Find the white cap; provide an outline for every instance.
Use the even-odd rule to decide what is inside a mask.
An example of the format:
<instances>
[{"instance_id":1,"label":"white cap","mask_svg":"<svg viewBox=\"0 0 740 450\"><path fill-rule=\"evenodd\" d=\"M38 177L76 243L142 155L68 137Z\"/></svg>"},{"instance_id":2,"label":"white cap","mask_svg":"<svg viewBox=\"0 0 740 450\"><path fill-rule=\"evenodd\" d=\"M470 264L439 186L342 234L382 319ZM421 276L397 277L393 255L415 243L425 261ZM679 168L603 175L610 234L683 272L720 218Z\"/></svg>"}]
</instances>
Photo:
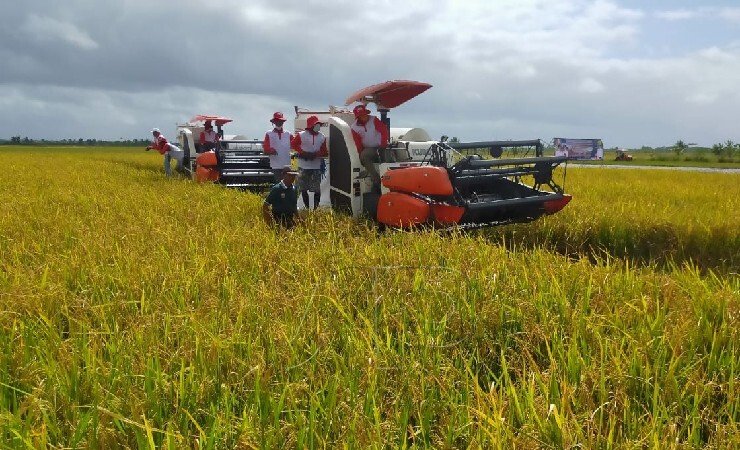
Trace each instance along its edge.
<instances>
[{"instance_id":1,"label":"white cap","mask_svg":"<svg viewBox=\"0 0 740 450\"><path fill-rule=\"evenodd\" d=\"M151 131L152 133L157 132L157 133L161 133L159 129L157 128L153 128Z\"/></svg>"}]
</instances>

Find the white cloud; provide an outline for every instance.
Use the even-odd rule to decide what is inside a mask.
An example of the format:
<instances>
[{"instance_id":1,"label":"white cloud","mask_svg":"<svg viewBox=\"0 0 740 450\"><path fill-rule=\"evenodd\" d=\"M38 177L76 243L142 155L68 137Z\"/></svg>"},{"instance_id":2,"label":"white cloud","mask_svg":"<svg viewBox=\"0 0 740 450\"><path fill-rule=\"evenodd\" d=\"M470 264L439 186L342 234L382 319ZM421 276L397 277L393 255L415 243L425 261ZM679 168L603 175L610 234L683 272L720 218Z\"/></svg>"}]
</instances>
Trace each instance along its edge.
<instances>
[{"instance_id":1,"label":"white cloud","mask_svg":"<svg viewBox=\"0 0 740 450\"><path fill-rule=\"evenodd\" d=\"M715 93L696 93L686 97L686 101L689 103L693 103L701 105L708 105L716 102L718 95Z\"/></svg>"},{"instance_id":2,"label":"white cloud","mask_svg":"<svg viewBox=\"0 0 740 450\"><path fill-rule=\"evenodd\" d=\"M724 19L727 20L740 23L740 7L729 7L725 8L721 8L719 11L719 16Z\"/></svg>"},{"instance_id":3,"label":"white cloud","mask_svg":"<svg viewBox=\"0 0 740 450\"><path fill-rule=\"evenodd\" d=\"M685 8L672 10L655 11L654 16L660 19L668 21L675 21L699 19L710 19L719 18L727 21L740 23L740 7L713 7L704 6L688 9Z\"/></svg>"},{"instance_id":4,"label":"white cloud","mask_svg":"<svg viewBox=\"0 0 740 450\"><path fill-rule=\"evenodd\" d=\"M604 85L598 81L589 77L582 80L579 85L579 90L585 93L589 94L593 94L601 92L605 89Z\"/></svg>"},{"instance_id":5,"label":"white cloud","mask_svg":"<svg viewBox=\"0 0 740 450\"><path fill-rule=\"evenodd\" d=\"M73 24L55 19L51 17L39 16L35 14L30 14L27 19L22 28L31 38L43 41L50 41L59 39L72 45L84 50L93 50L98 48L99 44L90 37L88 33L78 28Z\"/></svg>"},{"instance_id":6,"label":"white cloud","mask_svg":"<svg viewBox=\"0 0 740 450\"><path fill-rule=\"evenodd\" d=\"M693 10L683 9L674 10L659 11L654 14L658 18L670 21L675 21L692 19L698 17L702 14L701 10L697 9Z\"/></svg>"}]
</instances>

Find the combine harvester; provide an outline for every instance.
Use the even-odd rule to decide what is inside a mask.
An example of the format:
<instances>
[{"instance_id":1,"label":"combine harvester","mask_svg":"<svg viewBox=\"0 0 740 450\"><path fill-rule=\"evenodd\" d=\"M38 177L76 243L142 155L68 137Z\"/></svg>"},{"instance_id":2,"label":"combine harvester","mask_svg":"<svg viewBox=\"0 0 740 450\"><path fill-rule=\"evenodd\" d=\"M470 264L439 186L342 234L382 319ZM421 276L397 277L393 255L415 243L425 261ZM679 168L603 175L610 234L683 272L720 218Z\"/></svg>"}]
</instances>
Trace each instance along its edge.
<instances>
[{"instance_id":1,"label":"combine harvester","mask_svg":"<svg viewBox=\"0 0 740 450\"><path fill-rule=\"evenodd\" d=\"M184 163L185 169L199 182L213 181L234 188L254 190L262 190L270 187L273 183L273 175L270 165L268 156L263 154L262 142L258 140L251 140L241 135L225 135L222 127L233 119L219 116L197 115L184 124L177 125L177 132L178 142L185 152ZM219 148L215 151L201 146L199 139L207 120L215 125L217 132L220 137Z\"/></svg>"},{"instance_id":2,"label":"combine harvester","mask_svg":"<svg viewBox=\"0 0 740 450\"><path fill-rule=\"evenodd\" d=\"M554 214L566 206L571 199L553 179L554 170L562 163L567 163L567 157L543 157L543 143L539 140L451 143L432 140L425 130L418 128L390 128L389 110L406 102L430 88L430 84L412 81L387 81L360 90L348 97L345 103L348 107L352 103L375 104L381 119L390 130L391 142L387 149L382 149L377 168L382 180L381 193L375 192L370 178L365 175L350 127L354 119L352 112L342 108L330 107L328 111L312 111L296 108L295 131L304 129L308 117L315 115L324 123L323 132L328 137L329 157L329 176L322 188L322 199L328 198L332 209L349 212L354 217L367 216L384 225L403 228L427 225L447 228L451 227L472 228L531 221L547 214ZM535 153L532 157L500 159L506 149L523 149ZM458 150L488 148L492 159L486 159L478 155L463 156Z\"/></svg>"}]
</instances>

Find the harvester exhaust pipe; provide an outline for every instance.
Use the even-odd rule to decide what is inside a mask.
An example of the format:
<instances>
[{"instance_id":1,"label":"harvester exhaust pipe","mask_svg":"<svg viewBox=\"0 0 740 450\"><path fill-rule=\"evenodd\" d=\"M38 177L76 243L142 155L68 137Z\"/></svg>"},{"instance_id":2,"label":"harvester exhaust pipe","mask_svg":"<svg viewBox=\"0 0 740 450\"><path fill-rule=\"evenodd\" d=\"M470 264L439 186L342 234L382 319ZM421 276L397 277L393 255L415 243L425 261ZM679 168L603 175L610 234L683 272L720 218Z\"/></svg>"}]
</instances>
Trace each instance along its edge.
<instances>
[{"instance_id":1,"label":"harvester exhaust pipe","mask_svg":"<svg viewBox=\"0 0 740 450\"><path fill-rule=\"evenodd\" d=\"M378 111L380 114L380 119L386 126L389 131L390 129L390 118L388 117L388 113L390 110L386 108L380 108L379 106Z\"/></svg>"}]
</instances>

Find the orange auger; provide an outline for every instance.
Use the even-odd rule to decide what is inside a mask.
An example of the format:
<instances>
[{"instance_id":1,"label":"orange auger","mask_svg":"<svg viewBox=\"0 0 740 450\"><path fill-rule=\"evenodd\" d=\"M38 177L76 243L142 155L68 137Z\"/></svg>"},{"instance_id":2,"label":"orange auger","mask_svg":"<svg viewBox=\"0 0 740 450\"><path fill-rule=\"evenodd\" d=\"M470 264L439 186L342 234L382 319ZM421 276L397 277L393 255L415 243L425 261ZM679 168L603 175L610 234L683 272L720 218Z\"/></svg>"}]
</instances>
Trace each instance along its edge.
<instances>
[{"instance_id":1,"label":"orange auger","mask_svg":"<svg viewBox=\"0 0 740 450\"><path fill-rule=\"evenodd\" d=\"M382 177L382 182L384 186L393 191L408 193L415 193L426 195L449 196L453 194L453 188L448 175L446 169L440 167L428 166L417 166L390 170Z\"/></svg>"},{"instance_id":2,"label":"orange auger","mask_svg":"<svg viewBox=\"0 0 740 450\"><path fill-rule=\"evenodd\" d=\"M382 178L383 185L392 191L380 197L377 210L377 221L395 227L410 227L431 221L447 225L457 223L461 220L466 208L435 201L427 196L448 197L453 194L453 187L446 169L433 166L416 166L387 171Z\"/></svg>"},{"instance_id":3,"label":"orange auger","mask_svg":"<svg viewBox=\"0 0 740 450\"><path fill-rule=\"evenodd\" d=\"M195 178L199 183L208 182L214 182L219 180L219 172L217 168L218 164L216 155L214 151L209 151L200 154L196 159L196 167Z\"/></svg>"},{"instance_id":4,"label":"orange auger","mask_svg":"<svg viewBox=\"0 0 740 450\"><path fill-rule=\"evenodd\" d=\"M389 192L381 196L378 204L377 213L377 220L387 225L397 227L409 227L426 222L430 216L430 204L420 198L414 197L408 194L397 192Z\"/></svg>"}]
</instances>

